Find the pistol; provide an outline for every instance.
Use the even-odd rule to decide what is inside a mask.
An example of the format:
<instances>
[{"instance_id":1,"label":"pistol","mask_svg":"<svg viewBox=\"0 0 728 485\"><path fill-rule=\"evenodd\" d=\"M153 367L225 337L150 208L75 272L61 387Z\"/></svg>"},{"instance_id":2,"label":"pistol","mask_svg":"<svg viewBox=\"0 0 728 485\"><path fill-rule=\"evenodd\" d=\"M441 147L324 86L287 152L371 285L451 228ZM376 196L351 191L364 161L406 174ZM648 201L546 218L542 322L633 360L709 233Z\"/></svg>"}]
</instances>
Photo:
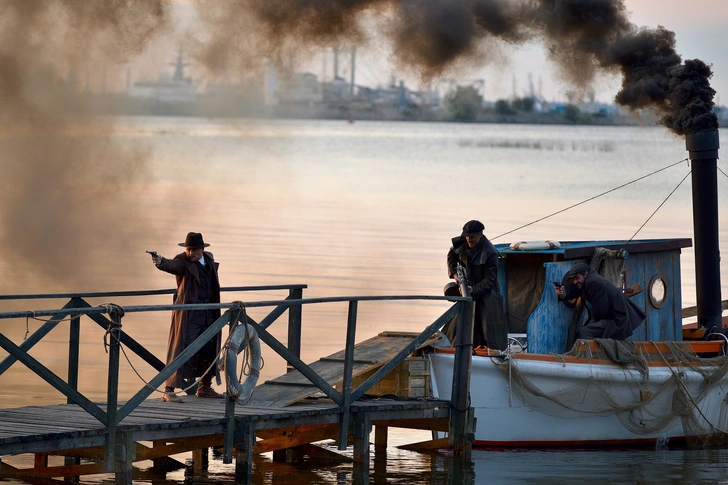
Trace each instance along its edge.
<instances>
[{"instance_id":1,"label":"pistol","mask_svg":"<svg viewBox=\"0 0 728 485\"><path fill-rule=\"evenodd\" d=\"M146 253L150 254L152 258L157 258L159 256L157 252L155 251L151 251L147 250Z\"/></svg>"},{"instance_id":2,"label":"pistol","mask_svg":"<svg viewBox=\"0 0 728 485\"><path fill-rule=\"evenodd\" d=\"M560 288L562 286L560 282L554 281L552 281L552 283L556 288Z\"/></svg>"}]
</instances>

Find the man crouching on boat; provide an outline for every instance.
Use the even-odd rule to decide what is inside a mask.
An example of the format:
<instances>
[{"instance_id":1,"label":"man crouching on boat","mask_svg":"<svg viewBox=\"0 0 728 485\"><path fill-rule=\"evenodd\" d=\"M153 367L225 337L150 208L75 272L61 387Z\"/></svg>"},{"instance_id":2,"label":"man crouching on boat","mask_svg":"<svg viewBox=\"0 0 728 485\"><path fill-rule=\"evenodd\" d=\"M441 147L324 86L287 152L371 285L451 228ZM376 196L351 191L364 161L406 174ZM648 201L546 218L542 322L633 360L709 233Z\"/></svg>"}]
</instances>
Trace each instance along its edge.
<instances>
[{"instance_id":1,"label":"man crouching on boat","mask_svg":"<svg viewBox=\"0 0 728 485\"><path fill-rule=\"evenodd\" d=\"M470 293L475 302L475 324L473 341L475 346L486 346L492 349L505 350L507 345L507 322L503 308L503 297L499 294L498 275L498 252L494 246L483 234L485 227L480 221L472 220L465 224L461 235L452 239L452 246L447 255L448 277L457 280L457 266L459 262L466 272ZM451 342L456 342L455 337L457 317L443 327L443 332Z\"/></svg>"},{"instance_id":2,"label":"man crouching on boat","mask_svg":"<svg viewBox=\"0 0 728 485\"><path fill-rule=\"evenodd\" d=\"M577 338L584 339L609 338L617 340L624 340L629 338L633 332L645 319L646 315L640 308L626 297L622 291L609 281L594 271L584 263L576 263L565 276L565 280L572 279L572 284L555 288L559 301L568 301L582 297L589 312L590 319L577 329Z\"/></svg>"}]
</instances>

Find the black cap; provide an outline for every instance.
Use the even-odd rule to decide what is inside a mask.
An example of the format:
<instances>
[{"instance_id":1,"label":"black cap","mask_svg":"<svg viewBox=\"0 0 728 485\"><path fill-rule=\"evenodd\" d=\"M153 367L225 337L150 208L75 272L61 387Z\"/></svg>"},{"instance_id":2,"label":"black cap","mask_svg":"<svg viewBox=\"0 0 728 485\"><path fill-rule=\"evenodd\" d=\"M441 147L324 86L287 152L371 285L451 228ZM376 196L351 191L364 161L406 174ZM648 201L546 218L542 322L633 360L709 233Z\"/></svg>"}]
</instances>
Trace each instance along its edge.
<instances>
[{"instance_id":1,"label":"black cap","mask_svg":"<svg viewBox=\"0 0 728 485\"><path fill-rule=\"evenodd\" d=\"M475 220L471 220L466 223L463 228L462 236L471 237L476 236L480 234L484 231L485 227L480 221Z\"/></svg>"},{"instance_id":2,"label":"black cap","mask_svg":"<svg viewBox=\"0 0 728 485\"><path fill-rule=\"evenodd\" d=\"M585 263L577 263L566 273L565 278L572 278L576 275L585 273L590 271L591 268Z\"/></svg>"},{"instance_id":3,"label":"black cap","mask_svg":"<svg viewBox=\"0 0 728 485\"><path fill-rule=\"evenodd\" d=\"M445 285L445 286L443 290L444 292L444 296L460 296L459 285L457 282L450 282Z\"/></svg>"}]
</instances>

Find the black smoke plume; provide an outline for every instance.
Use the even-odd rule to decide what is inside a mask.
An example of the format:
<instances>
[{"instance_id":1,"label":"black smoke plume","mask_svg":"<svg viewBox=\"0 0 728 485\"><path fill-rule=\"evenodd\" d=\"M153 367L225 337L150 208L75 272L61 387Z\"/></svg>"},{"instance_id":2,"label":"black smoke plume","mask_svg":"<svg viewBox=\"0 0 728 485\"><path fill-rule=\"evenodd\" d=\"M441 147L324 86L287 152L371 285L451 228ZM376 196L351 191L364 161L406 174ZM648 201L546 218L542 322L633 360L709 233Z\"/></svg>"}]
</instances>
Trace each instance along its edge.
<instances>
[{"instance_id":1,"label":"black smoke plume","mask_svg":"<svg viewBox=\"0 0 728 485\"><path fill-rule=\"evenodd\" d=\"M328 46L346 42L363 43L373 38L371 24L375 22L377 31L388 36L394 48L394 55L400 66L415 70L425 79L436 78L454 67L478 68L498 58L492 54L501 46L517 46L529 42L542 42L565 80L584 93L599 71L621 74L623 82L615 102L632 110L647 108L657 111L664 125L679 135L718 127L717 117L712 113L714 91L709 86L710 68L700 60L683 61L675 49L674 33L660 26L654 28L638 27L630 22L623 0L285 0L272 2L265 0L197 0L198 7L212 36L207 53L210 59L226 58L229 63L252 52L280 58L280 48L294 46L299 49L316 46ZM240 39L244 31L247 41L229 42L225 39Z\"/></svg>"}]
</instances>

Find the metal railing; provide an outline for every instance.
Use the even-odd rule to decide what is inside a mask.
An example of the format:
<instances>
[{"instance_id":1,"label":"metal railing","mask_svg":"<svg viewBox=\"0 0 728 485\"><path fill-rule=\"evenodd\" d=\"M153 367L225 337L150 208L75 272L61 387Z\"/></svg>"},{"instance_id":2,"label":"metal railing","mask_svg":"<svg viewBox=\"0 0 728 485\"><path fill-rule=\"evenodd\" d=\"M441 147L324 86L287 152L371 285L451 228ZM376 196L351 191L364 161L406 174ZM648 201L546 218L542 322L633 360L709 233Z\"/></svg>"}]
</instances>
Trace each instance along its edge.
<instances>
[{"instance_id":1,"label":"metal railing","mask_svg":"<svg viewBox=\"0 0 728 485\"><path fill-rule=\"evenodd\" d=\"M470 298L427 296L379 296L303 298L302 292L306 285L270 286L221 288L221 291L289 290L288 298L281 300L200 304L121 306L111 303L92 307L84 298L143 296L171 294L176 290L157 290L101 293L42 295L0 295L0 300L71 298L62 308L54 310L22 311L0 313L0 319L52 317L18 346L0 332L0 346L10 354L0 363L0 376L16 362L20 362L67 397L67 403L75 403L107 427L105 466L108 471L114 471L116 428L125 418L226 326L232 327L239 323L248 323L255 329L259 338L288 363L289 370L297 370L339 406L341 414L339 447L344 450L347 445L350 406L403 361L447 322L459 314L458 328L468 324L470 332L458 330L453 381L453 410L467 408L468 379L463 383L461 374L469 376L472 343L473 303ZM445 300L455 303L426 328L393 358L357 387L352 390L357 314L360 301ZM302 305L348 301L348 309L343 381L340 392L300 359ZM121 318L128 313L204 309L227 310L192 343L167 365L122 330ZM100 407L78 391L78 363L80 336L80 317L84 315L102 327L110 338L104 340L108 350L108 382L106 410ZM66 382L30 355L29 350L62 321L70 316L68 378ZM134 352L158 372L155 376L119 408L118 401L120 345ZM233 449L235 399L228 397L226 401L226 426L224 442L224 462L231 463ZM268 332L267 328L288 310L288 342L286 346ZM272 307L272 311L259 322L254 321L244 309ZM456 448L465 435L464 431L454 438Z\"/></svg>"}]
</instances>

